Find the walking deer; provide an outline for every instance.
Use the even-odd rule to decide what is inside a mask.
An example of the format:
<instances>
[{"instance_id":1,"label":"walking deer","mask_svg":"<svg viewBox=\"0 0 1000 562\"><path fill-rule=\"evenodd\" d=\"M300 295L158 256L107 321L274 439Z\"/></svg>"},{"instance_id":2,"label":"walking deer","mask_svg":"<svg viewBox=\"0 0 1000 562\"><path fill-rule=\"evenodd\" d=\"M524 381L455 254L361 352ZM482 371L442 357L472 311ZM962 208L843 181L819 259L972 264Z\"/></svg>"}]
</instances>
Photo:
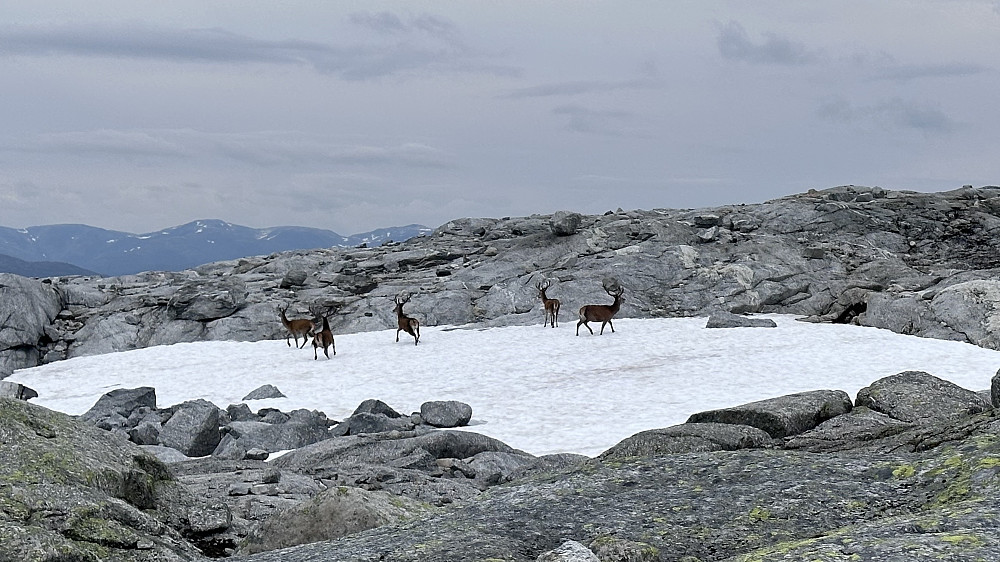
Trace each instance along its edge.
<instances>
[{"instance_id":1,"label":"walking deer","mask_svg":"<svg viewBox=\"0 0 1000 562\"><path fill-rule=\"evenodd\" d=\"M611 305L586 305L581 308L579 312L579 320L576 330L576 335L579 336L579 328L582 323L590 332L593 336L593 332L588 323L601 321L601 329L600 333L602 336L605 325L610 325L614 334L614 330L612 319L619 310L621 304L624 299L623 295L624 289L619 286L616 289L605 283L603 288L614 300Z\"/></svg>"},{"instance_id":2,"label":"walking deer","mask_svg":"<svg viewBox=\"0 0 1000 562\"><path fill-rule=\"evenodd\" d=\"M415 345L417 345L420 337L419 328L419 321L414 318L406 316L403 312L403 305L410 301L410 295L402 299L398 296L394 298L395 305L395 311L397 315L397 323L396 342L399 342L399 332L404 331L414 337Z\"/></svg>"},{"instance_id":3,"label":"walking deer","mask_svg":"<svg viewBox=\"0 0 1000 562\"><path fill-rule=\"evenodd\" d=\"M545 316L543 323L543 327L550 324L554 329L558 324L558 315L561 302L557 299L551 299L547 298L546 291L550 284L549 280L545 280L544 282L536 283L536 287L543 304Z\"/></svg>"},{"instance_id":4,"label":"walking deer","mask_svg":"<svg viewBox=\"0 0 1000 562\"><path fill-rule=\"evenodd\" d=\"M290 320L286 317L287 305L283 308L279 307L278 309L281 321L283 325L288 331L286 338L286 343L291 346L290 338L294 338L297 349L303 348L308 342L309 336L313 335L315 328L314 322L306 319L300 319ZM302 336L303 340L301 347L298 343L299 336Z\"/></svg>"},{"instance_id":5,"label":"walking deer","mask_svg":"<svg viewBox=\"0 0 1000 562\"><path fill-rule=\"evenodd\" d=\"M318 360L318 348L323 347L325 356L330 360L329 350L331 347L335 357L336 351L334 338L328 322L328 314L322 314L322 329L313 336L312 344L314 348L314 360Z\"/></svg>"}]
</instances>

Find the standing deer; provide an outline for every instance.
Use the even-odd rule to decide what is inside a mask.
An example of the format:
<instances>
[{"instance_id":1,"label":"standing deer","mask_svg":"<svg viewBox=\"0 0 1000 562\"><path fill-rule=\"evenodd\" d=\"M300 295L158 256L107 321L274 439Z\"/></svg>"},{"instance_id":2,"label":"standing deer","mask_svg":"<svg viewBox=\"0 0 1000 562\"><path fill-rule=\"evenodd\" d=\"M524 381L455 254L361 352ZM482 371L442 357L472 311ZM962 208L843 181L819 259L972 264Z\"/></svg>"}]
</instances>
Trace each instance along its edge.
<instances>
[{"instance_id":1,"label":"standing deer","mask_svg":"<svg viewBox=\"0 0 1000 562\"><path fill-rule=\"evenodd\" d=\"M309 342L308 338L315 332L315 326L313 321L305 319L288 320L286 313L288 306L283 308L279 307L278 309L281 321L284 326L288 331L288 335L286 335L286 343L291 347L290 337L294 338L297 348L301 349ZM300 347L298 343L299 336L302 336L303 342Z\"/></svg>"},{"instance_id":2,"label":"standing deer","mask_svg":"<svg viewBox=\"0 0 1000 562\"><path fill-rule=\"evenodd\" d=\"M579 320L576 330L576 335L579 336L579 328L581 324L588 328L588 329L593 336L593 332L588 323L600 321L602 324L600 333L602 336L605 325L610 325L614 334L614 330L612 319L619 310L621 304L624 300L623 293L624 289L619 286L615 290L606 282L602 288L615 299L611 305L586 305L581 308L579 312Z\"/></svg>"},{"instance_id":3,"label":"standing deer","mask_svg":"<svg viewBox=\"0 0 1000 562\"><path fill-rule=\"evenodd\" d=\"M395 311L397 315L397 323L396 342L399 342L399 332L404 331L414 337L416 346L418 344L420 336L419 329L419 321L414 318L406 316L403 312L403 305L410 301L410 296L406 296L404 300L398 296L394 298L395 305Z\"/></svg>"},{"instance_id":4,"label":"standing deer","mask_svg":"<svg viewBox=\"0 0 1000 562\"><path fill-rule=\"evenodd\" d=\"M314 360L318 360L318 348L323 347L325 356L330 360L329 348L332 348L334 357L336 355L336 351L334 338L328 322L328 314L322 314L322 327L322 331L316 332L313 337L312 344L314 348Z\"/></svg>"},{"instance_id":5,"label":"standing deer","mask_svg":"<svg viewBox=\"0 0 1000 562\"><path fill-rule=\"evenodd\" d=\"M545 280L544 283L535 283L544 307L545 318L543 322L543 327L549 324L554 328L558 325L558 315L561 302L557 299L549 299L546 295L546 291L550 284L549 280Z\"/></svg>"}]
</instances>

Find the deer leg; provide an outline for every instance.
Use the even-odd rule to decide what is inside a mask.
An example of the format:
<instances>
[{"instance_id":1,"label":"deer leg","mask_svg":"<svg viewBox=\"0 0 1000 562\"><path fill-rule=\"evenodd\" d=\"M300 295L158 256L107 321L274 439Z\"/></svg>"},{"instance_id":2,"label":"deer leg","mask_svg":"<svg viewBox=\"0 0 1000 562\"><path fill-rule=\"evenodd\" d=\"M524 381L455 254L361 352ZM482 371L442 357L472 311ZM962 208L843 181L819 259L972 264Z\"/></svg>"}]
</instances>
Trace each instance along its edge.
<instances>
[{"instance_id":1,"label":"deer leg","mask_svg":"<svg viewBox=\"0 0 1000 562\"><path fill-rule=\"evenodd\" d=\"M399 340L399 334L400 330L398 327L396 334L396 341L398 344Z\"/></svg>"},{"instance_id":2,"label":"deer leg","mask_svg":"<svg viewBox=\"0 0 1000 562\"><path fill-rule=\"evenodd\" d=\"M613 324L611 320L609 320L608 323L610 326L612 330L612 332L613 334L615 330L614 329Z\"/></svg>"}]
</instances>

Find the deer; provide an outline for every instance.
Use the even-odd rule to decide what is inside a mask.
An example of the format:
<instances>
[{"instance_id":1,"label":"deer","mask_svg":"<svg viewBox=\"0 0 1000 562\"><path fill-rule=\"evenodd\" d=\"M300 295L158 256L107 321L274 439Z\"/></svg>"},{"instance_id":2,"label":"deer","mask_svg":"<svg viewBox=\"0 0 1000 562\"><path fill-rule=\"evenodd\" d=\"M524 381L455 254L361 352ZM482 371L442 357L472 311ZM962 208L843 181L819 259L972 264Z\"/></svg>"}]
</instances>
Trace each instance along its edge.
<instances>
[{"instance_id":1,"label":"deer","mask_svg":"<svg viewBox=\"0 0 1000 562\"><path fill-rule=\"evenodd\" d=\"M614 288L617 283L610 285L605 281L603 288L614 300L611 305L586 305L581 308L579 312L579 321L576 328L576 335L579 335L579 326L584 324L593 336L593 331L587 323L601 321L601 329L600 333L602 336L605 325L610 325L614 334L614 330L612 319L619 310L621 304L624 300L623 294L624 290L621 286Z\"/></svg>"},{"instance_id":2,"label":"deer","mask_svg":"<svg viewBox=\"0 0 1000 562\"><path fill-rule=\"evenodd\" d=\"M278 309L281 321L284 326L288 331L286 338L286 343L291 346L290 338L294 338L297 349L303 348L308 342L309 336L313 335L315 330L315 325L313 321L305 319L300 319L290 320L286 317L287 305L283 308L279 307ZM299 336L302 336L303 340L301 347L298 343Z\"/></svg>"},{"instance_id":3,"label":"deer","mask_svg":"<svg viewBox=\"0 0 1000 562\"><path fill-rule=\"evenodd\" d=\"M322 319L322 329L313 335L312 343L314 350L314 360L318 360L318 349L323 347L325 356L330 360L329 350L331 347L335 357L336 351L334 338L328 322L328 314L319 314Z\"/></svg>"},{"instance_id":4,"label":"deer","mask_svg":"<svg viewBox=\"0 0 1000 562\"><path fill-rule=\"evenodd\" d=\"M561 302L557 299L549 299L546 295L546 291L550 284L549 279L535 284L538 291L544 307L545 318L543 322L543 327L550 324L554 329L558 324L558 315Z\"/></svg>"},{"instance_id":5,"label":"deer","mask_svg":"<svg viewBox=\"0 0 1000 562\"><path fill-rule=\"evenodd\" d=\"M394 298L395 305L395 310L397 317L397 323L396 342L399 343L399 332L404 331L414 337L415 345L417 345L420 337L419 328L419 321L414 318L406 316L403 312L403 305L410 301L410 295L403 298L399 296Z\"/></svg>"}]
</instances>

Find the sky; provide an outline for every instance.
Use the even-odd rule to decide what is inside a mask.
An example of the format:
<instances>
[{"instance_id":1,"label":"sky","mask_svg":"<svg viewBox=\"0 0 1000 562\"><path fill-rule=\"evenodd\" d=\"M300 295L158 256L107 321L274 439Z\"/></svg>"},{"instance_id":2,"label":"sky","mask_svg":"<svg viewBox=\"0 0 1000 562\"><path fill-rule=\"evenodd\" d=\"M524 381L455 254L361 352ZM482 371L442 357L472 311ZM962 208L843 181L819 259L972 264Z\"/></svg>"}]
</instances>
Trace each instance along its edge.
<instances>
[{"instance_id":1,"label":"sky","mask_svg":"<svg viewBox=\"0 0 1000 562\"><path fill-rule=\"evenodd\" d=\"M778 323L776 328L705 329L706 318L618 319L615 333L575 336L572 323L552 329L540 325L481 329L423 327L419 345L394 340L394 330L336 335L336 356L315 360L313 350L288 347L284 341L184 343L66 360L16 372L5 380L21 383L39 392L30 402L75 416L86 412L104 394L117 388L154 387L160 409L193 399L205 399L221 407L245 402L255 413L266 406L288 412L298 408L323 411L330 418L343 421L364 399L381 399L402 414L417 413L425 400L459 400L472 406L472 423L467 429L496 438L517 449L537 455L564 452L597 455L639 431L684 423L691 414L799 392L824 389L843 390L854 401L859 390L879 379L909 370L920 370L974 391L988 389L1000 363L1000 352L964 343L907 336L876 328L800 322L786 315L765 315ZM275 385L287 398L245 401L241 398L265 383Z\"/></svg>"},{"instance_id":2,"label":"sky","mask_svg":"<svg viewBox=\"0 0 1000 562\"><path fill-rule=\"evenodd\" d=\"M677 0L509 2L247 1L4 0L0 22L0 225L14 228L72 222L142 234L199 219L215 218L256 228L291 225L325 228L345 235L414 222L435 227L455 218L521 216L565 210L591 214L620 209L689 208L760 202L795 193L849 184L922 191L1000 184L1000 103L1000 3L996 0L848 0L833 2Z\"/></svg>"}]
</instances>

